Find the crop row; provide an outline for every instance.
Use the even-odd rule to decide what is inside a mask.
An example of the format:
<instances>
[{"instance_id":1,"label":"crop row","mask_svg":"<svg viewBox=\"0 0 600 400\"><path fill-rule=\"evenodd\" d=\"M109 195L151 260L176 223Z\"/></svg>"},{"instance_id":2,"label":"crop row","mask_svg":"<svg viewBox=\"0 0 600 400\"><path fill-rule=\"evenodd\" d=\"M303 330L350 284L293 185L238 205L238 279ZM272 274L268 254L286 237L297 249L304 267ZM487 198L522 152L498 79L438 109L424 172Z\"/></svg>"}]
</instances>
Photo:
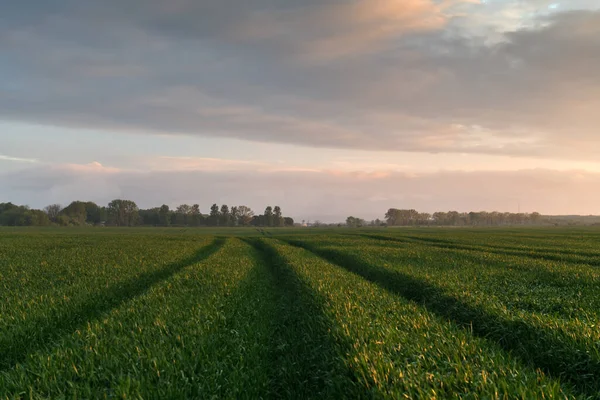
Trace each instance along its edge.
<instances>
[{"instance_id":1,"label":"crop row","mask_svg":"<svg viewBox=\"0 0 600 400\"><path fill-rule=\"evenodd\" d=\"M223 238L194 235L40 235L28 243L25 236L0 236L0 398L362 398L599 398L600 389L600 337L597 330L599 276L595 267L583 263L546 260L485 250L490 238L448 247L461 240L424 234L367 232L356 235L279 235L272 237Z\"/></svg>"},{"instance_id":2,"label":"crop row","mask_svg":"<svg viewBox=\"0 0 600 400\"><path fill-rule=\"evenodd\" d=\"M600 333L597 328L598 318L598 270L589 266L544 263L522 258L510 257L489 253L441 250L422 244L391 244L387 241L346 238L333 240L289 240L292 244L308 250L390 291L423 306L440 317L448 319L477 336L497 344L533 368L544 371L566 383L583 396L597 397L600 392Z\"/></svg>"}]
</instances>

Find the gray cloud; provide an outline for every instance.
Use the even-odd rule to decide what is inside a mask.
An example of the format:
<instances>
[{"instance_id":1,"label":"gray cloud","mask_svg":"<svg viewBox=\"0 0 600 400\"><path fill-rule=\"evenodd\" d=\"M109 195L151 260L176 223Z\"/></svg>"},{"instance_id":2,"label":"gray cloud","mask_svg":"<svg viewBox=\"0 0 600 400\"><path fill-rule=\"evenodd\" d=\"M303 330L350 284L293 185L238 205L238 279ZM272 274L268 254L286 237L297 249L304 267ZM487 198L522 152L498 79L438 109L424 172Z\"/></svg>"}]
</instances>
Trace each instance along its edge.
<instances>
[{"instance_id":1,"label":"gray cloud","mask_svg":"<svg viewBox=\"0 0 600 400\"><path fill-rule=\"evenodd\" d=\"M102 2L55 0L33 5L12 1L0 16L0 51L7 57L0 67L0 84L0 118L75 126L240 138L248 140L340 148L499 154L529 156L595 159L600 151L597 128L600 118L600 12L577 11L541 16L532 26L501 34L502 41L491 44L472 34L472 19L460 17L428 0L400 2L377 0L383 13L360 8L364 1L286 2L270 0L248 1L106 1ZM546 1L530 2L532 6L547 6Z\"/></svg>"}]
</instances>

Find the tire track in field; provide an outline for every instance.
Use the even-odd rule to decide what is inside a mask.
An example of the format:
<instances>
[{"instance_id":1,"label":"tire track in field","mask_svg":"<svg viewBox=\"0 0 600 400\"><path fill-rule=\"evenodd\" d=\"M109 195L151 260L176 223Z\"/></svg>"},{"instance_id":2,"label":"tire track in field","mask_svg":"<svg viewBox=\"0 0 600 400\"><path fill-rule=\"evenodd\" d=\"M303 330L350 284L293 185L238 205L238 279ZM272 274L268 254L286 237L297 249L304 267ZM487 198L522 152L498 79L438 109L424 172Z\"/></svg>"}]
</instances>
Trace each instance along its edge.
<instances>
[{"instance_id":1,"label":"tire track in field","mask_svg":"<svg viewBox=\"0 0 600 400\"><path fill-rule=\"evenodd\" d=\"M600 261L598 258L592 259L578 258L574 258L572 254L558 252L554 250L554 254L547 254L531 253L524 249L519 250L509 247L491 246L482 247L446 240L434 238L428 238L412 236L395 237L367 234L359 234L358 236L377 240L394 242L407 244L408 243L415 243L425 244L429 246L443 249L456 250L462 250L473 251L483 253L490 253L502 255L524 257L532 259L559 262L563 262L591 266L600 266ZM565 257L561 256L564 253Z\"/></svg>"},{"instance_id":2,"label":"tire track in field","mask_svg":"<svg viewBox=\"0 0 600 400\"><path fill-rule=\"evenodd\" d=\"M360 384L345 364L339 346L332 339L329 332L329 322L323 312L321 305L310 288L303 283L286 260L270 245L262 239L245 238L241 239L255 248L258 260L266 266L272 281L274 304L272 311L273 319L271 346L269 354L271 377L271 391L268 398L336 398L343 394L348 398L369 398L367 391Z\"/></svg>"},{"instance_id":3,"label":"tire track in field","mask_svg":"<svg viewBox=\"0 0 600 400\"><path fill-rule=\"evenodd\" d=\"M553 249L534 247L530 249L508 245L482 244L484 245L469 244L451 240L420 236L405 236L408 240L430 243L434 243L440 246L448 246L448 248L453 248L471 250L484 251L498 254L524 256L532 258L554 261L569 262L579 264L600 265L600 254L596 253L591 253L584 250L580 252L564 251Z\"/></svg>"},{"instance_id":4,"label":"tire track in field","mask_svg":"<svg viewBox=\"0 0 600 400\"><path fill-rule=\"evenodd\" d=\"M423 280L410 275L366 262L343 252L318 247L302 241L280 238L291 245L308 251L331 263L347 270L395 294L417 303L439 316L450 320L477 336L497 343L503 348L526 364L538 368L570 385L574 392L588 398L599 398L600 388L600 359L571 340L559 335L553 330L532 326L523 321L510 320L465 303L460 300L445 293L442 289Z\"/></svg>"},{"instance_id":5,"label":"tire track in field","mask_svg":"<svg viewBox=\"0 0 600 400\"><path fill-rule=\"evenodd\" d=\"M199 249L195 254L189 257L172 263L157 271L145 273L112 286L100 293L93 293L73 308L66 309L53 318L41 317L29 323L26 329L19 330L11 336L4 336L0 343L0 372L7 370L26 360L28 355L37 351L59 340L62 336L67 335L96 319L127 301L144 293L154 285L169 278L186 267L203 261L218 251L225 243L225 238L216 238L212 243ZM105 301L97 301L100 297Z\"/></svg>"},{"instance_id":6,"label":"tire track in field","mask_svg":"<svg viewBox=\"0 0 600 400\"><path fill-rule=\"evenodd\" d=\"M417 244L426 247L432 247L450 251L460 254L461 257L467 259L471 262L482 262L481 256L490 253L482 249L468 249L445 246L438 246L417 242L396 240L396 238L368 236L369 235L358 235L365 238L378 240L381 242L390 242L406 244ZM538 265L521 264L509 259L510 263L510 268L527 273L541 273L546 284L552 285L558 287L565 287L564 278L564 272L552 271ZM504 260L488 259L486 257L485 262L487 266L504 269L507 265L508 261ZM579 285L582 287L586 287L590 286L590 281L585 278L576 278L570 277L572 283L568 284L572 286ZM522 256L502 254L507 257L522 258ZM387 246L383 244L373 244L373 246ZM583 267L590 267L586 263ZM594 287L598 285L594 284Z\"/></svg>"}]
</instances>

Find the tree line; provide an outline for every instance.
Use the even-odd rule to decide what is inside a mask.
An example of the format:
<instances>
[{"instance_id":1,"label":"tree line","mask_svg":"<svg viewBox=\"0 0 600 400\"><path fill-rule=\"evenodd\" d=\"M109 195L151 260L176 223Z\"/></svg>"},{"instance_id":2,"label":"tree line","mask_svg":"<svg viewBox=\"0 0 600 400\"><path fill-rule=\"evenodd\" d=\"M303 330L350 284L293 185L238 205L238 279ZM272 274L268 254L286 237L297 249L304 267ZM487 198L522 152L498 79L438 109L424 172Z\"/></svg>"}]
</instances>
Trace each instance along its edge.
<instances>
[{"instance_id":1,"label":"tree line","mask_svg":"<svg viewBox=\"0 0 600 400\"><path fill-rule=\"evenodd\" d=\"M391 226L421 226L425 225L444 226L489 226L512 225L532 225L544 222L540 213L536 212L528 213L490 212L459 212L455 211L428 213L421 213L413 209L400 209L390 208L385 215L386 225Z\"/></svg>"},{"instance_id":2,"label":"tree line","mask_svg":"<svg viewBox=\"0 0 600 400\"><path fill-rule=\"evenodd\" d=\"M212 205L207 213L202 213L198 204L183 204L171 210L168 205L147 209L141 209L131 200L115 199L106 206L100 206L93 202L74 201L64 208L58 204L52 204L41 210L9 203L0 203L0 225L9 226L47 226L51 225L68 226L100 225L113 226L180 226L241 227L245 226L266 227L287 227L294 226L294 219L283 216L280 206L267 206L263 213L257 215L247 206ZM539 213L477 212L459 212L455 211L427 213L422 213L412 209L402 209L390 208L385 214L385 220L376 219L368 222L363 219L351 216L346 219L345 226L356 228L370 226L490 226L513 225L533 225L553 222L547 217L543 217ZM308 226L317 227L342 227L342 223L326 224L316 221Z\"/></svg>"},{"instance_id":3,"label":"tree line","mask_svg":"<svg viewBox=\"0 0 600 400\"><path fill-rule=\"evenodd\" d=\"M93 202L74 201L64 208L58 204L52 204L41 210L8 203L0 203L0 225L9 226L79 226L92 225L115 226L184 226L197 227L201 226L222 227L252 226L261 227L282 227L294 225L294 219L283 216L280 206L267 206L263 214L256 215L248 206L233 206L212 204L208 213L202 213L198 204L191 205L183 204L172 210L168 205L147 209L140 209L134 201L119 199L115 199L106 206L100 206Z\"/></svg>"}]
</instances>

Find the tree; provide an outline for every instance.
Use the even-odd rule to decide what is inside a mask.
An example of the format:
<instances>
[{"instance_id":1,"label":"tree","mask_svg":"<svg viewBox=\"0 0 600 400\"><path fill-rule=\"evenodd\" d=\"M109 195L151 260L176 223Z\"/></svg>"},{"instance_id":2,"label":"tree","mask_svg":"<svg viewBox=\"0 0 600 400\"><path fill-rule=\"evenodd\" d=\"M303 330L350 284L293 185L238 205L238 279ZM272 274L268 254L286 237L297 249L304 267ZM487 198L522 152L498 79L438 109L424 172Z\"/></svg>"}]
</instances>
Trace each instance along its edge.
<instances>
[{"instance_id":1,"label":"tree","mask_svg":"<svg viewBox=\"0 0 600 400\"><path fill-rule=\"evenodd\" d=\"M394 208L391 208L386 212L385 217L387 224L393 226L397 224L399 216L399 214L398 216L399 210Z\"/></svg>"},{"instance_id":2,"label":"tree","mask_svg":"<svg viewBox=\"0 0 600 400\"><path fill-rule=\"evenodd\" d=\"M191 223L190 221L191 226L200 226L202 222L202 215L198 204L194 204L192 207L190 212L191 216Z\"/></svg>"},{"instance_id":3,"label":"tree","mask_svg":"<svg viewBox=\"0 0 600 400\"><path fill-rule=\"evenodd\" d=\"M83 225L86 223L87 219L86 203L79 201L73 201L66 207L61 211L61 215L65 215L70 218L70 223L74 225Z\"/></svg>"},{"instance_id":4,"label":"tree","mask_svg":"<svg viewBox=\"0 0 600 400\"><path fill-rule=\"evenodd\" d=\"M21 226L25 225L25 214L26 210L22 207L14 205L11 203L3 203L2 205L5 207L0 207L1 212L0 215L0 224L7 226Z\"/></svg>"},{"instance_id":5,"label":"tree","mask_svg":"<svg viewBox=\"0 0 600 400\"><path fill-rule=\"evenodd\" d=\"M228 206L224 204L224 205L221 206L220 213L220 226L230 226L231 224L231 215Z\"/></svg>"},{"instance_id":6,"label":"tree","mask_svg":"<svg viewBox=\"0 0 600 400\"><path fill-rule=\"evenodd\" d=\"M351 216L349 217L348 217L346 221L346 225L349 227L355 228L362 227L366 225L365 221L362 219Z\"/></svg>"},{"instance_id":7,"label":"tree","mask_svg":"<svg viewBox=\"0 0 600 400\"><path fill-rule=\"evenodd\" d=\"M279 206L275 206L273 210L273 216L274 226L279 227L283 226L284 224L281 208Z\"/></svg>"},{"instance_id":8,"label":"tree","mask_svg":"<svg viewBox=\"0 0 600 400\"><path fill-rule=\"evenodd\" d=\"M187 226L189 222L188 220L192 209L192 207L186 204L182 204L176 208L176 224L179 225L183 225Z\"/></svg>"},{"instance_id":9,"label":"tree","mask_svg":"<svg viewBox=\"0 0 600 400\"><path fill-rule=\"evenodd\" d=\"M405 226L417 224L419 220L419 214L416 210L412 209L399 209L391 208L386 212L385 216L388 225L392 226L396 225L401 226Z\"/></svg>"},{"instance_id":10,"label":"tree","mask_svg":"<svg viewBox=\"0 0 600 400\"><path fill-rule=\"evenodd\" d=\"M208 224L210 226L219 226L220 219L220 215L219 208L217 204L213 204L210 209L210 212Z\"/></svg>"},{"instance_id":11,"label":"tree","mask_svg":"<svg viewBox=\"0 0 600 400\"><path fill-rule=\"evenodd\" d=\"M417 221L416 221L418 225L429 225L430 221L432 217L431 214L427 213L418 213L417 216Z\"/></svg>"},{"instance_id":12,"label":"tree","mask_svg":"<svg viewBox=\"0 0 600 400\"><path fill-rule=\"evenodd\" d=\"M537 212L534 212L530 214L530 220L532 224L538 224L541 220L541 214Z\"/></svg>"},{"instance_id":13,"label":"tree","mask_svg":"<svg viewBox=\"0 0 600 400\"><path fill-rule=\"evenodd\" d=\"M169 206L165 204L163 204L160 208L158 212L158 223L163 226L169 226L171 221L170 217L170 213Z\"/></svg>"},{"instance_id":14,"label":"tree","mask_svg":"<svg viewBox=\"0 0 600 400\"><path fill-rule=\"evenodd\" d=\"M110 223L119 226L133 226L137 224L139 220L139 209L134 201L128 200L117 199L110 202L107 208L108 215Z\"/></svg>"},{"instance_id":15,"label":"tree","mask_svg":"<svg viewBox=\"0 0 600 400\"><path fill-rule=\"evenodd\" d=\"M68 220L67 224L70 225L98 224L105 220L107 216L106 213L106 209L97 205L96 203L92 202L73 201L66 207L60 211L59 215L68 217L65 219L61 219L62 223Z\"/></svg>"},{"instance_id":16,"label":"tree","mask_svg":"<svg viewBox=\"0 0 600 400\"><path fill-rule=\"evenodd\" d=\"M432 217L435 224L438 225L447 225L447 213L443 212L435 212Z\"/></svg>"},{"instance_id":17,"label":"tree","mask_svg":"<svg viewBox=\"0 0 600 400\"><path fill-rule=\"evenodd\" d=\"M248 207L243 205L237 207L238 217L238 224L242 226L248 226L250 225L252 221L254 216L254 212Z\"/></svg>"},{"instance_id":18,"label":"tree","mask_svg":"<svg viewBox=\"0 0 600 400\"><path fill-rule=\"evenodd\" d=\"M230 211L231 217L231 226L238 226L239 224L239 211L237 206L233 206Z\"/></svg>"},{"instance_id":19,"label":"tree","mask_svg":"<svg viewBox=\"0 0 600 400\"><path fill-rule=\"evenodd\" d=\"M143 225L147 225L156 226L160 225L160 220L159 216L160 208L156 207L155 208L144 210L139 210L140 223Z\"/></svg>"},{"instance_id":20,"label":"tree","mask_svg":"<svg viewBox=\"0 0 600 400\"><path fill-rule=\"evenodd\" d=\"M459 225L460 219L460 214L456 211L449 211L447 214L448 223L453 226L455 226Z\"/></svg>"},{"instance_id":21,"label":"tree","mask_svg":"<svg viewBox=\"0 0 600 400\"><path fill-rule=\"evenodd\" d=\"M59 204L52 204L45 207L44 210L52 222L56 222L57 218L59 214L63 207Z\"/></svg>"},{"instance_id":22,"label":"tree","mask_svg":"<svg viewBox=\"0 0 600 400\"><path fill-rule=\"evenodd\" d=\"M271 206L267 206L264 213L264 225L270 227L272 227L274 223L274 218L273 209Z\"/></svg>"},{"instance_id":23,"label":"tree","mask_svg":"<svg viewBox=\"0 0 600 400\"><path fill-rule=\"evenodd\" d=\"M106 220L107 215L106 214L106 208L98 206L95 202L87 202L83 204L85 204L86 214L86 222L90 224L98 224Z\"/></svg>"},{"instance_id":24,"label":"tree","mask_svg":"<svg viewBox=\"0 0 600 400\"><path fill-rule=\"evenodd\" d=\"M41 210L33 209L31 210L27 210L25 214L25 221L26 225L33 226L45 226L50 225L51 222L47 214Z\"/></svg>"},{"instance_id":25,"label":"tree","mask_svg":"<svg viewBox=\"0 0 600 400\"><path fill-rule=\"evenodd\" d=\"M11 203L0 203L0 225L13 226L40 226L49 225L50 221L48 215L42 210L31 209L27 206L18 206Z\"/></svg>"},{"instance_id":26,"label":"tree","mask_svg":"<svg viewBox=\"0 0 600 400\"><path fill-rule=\"evenodd\" d=\"M293 227L294 225L294 219L293 219L289 217L285 217L283 218L284 222L284 226L287 227Z\"/></svg>"}]
</instances>

